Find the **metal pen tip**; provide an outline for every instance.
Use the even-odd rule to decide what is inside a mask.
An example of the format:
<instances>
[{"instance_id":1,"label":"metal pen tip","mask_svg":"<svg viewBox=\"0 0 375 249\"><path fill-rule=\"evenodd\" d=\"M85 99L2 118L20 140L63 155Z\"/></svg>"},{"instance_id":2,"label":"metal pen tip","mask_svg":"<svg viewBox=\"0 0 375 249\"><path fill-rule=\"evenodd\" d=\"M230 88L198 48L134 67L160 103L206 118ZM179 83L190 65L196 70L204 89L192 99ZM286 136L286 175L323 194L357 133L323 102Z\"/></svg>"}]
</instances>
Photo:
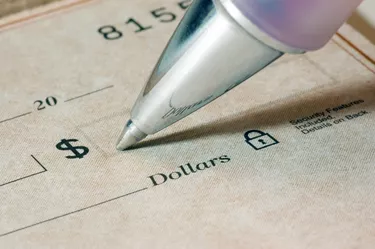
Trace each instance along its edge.
<instances>
[{"instance_id":1,"label":"metal pen tip","mask_svg":"<svg viewBox=\"0 0 375 249\"><path fill-rule=\"evenodd\" d=\"M129 148L133 145L137 143L137 138L132 135L130 130L127 129L127 127L125 127L119 138L117 142L116 149L120 151L121 151L125 150Z\"/></svg>"},{"instance_id":2,"label":"metal pen tip","mask_svg":"<svg viewBox=\"0 0 375 249\"><path fill-rule=\"evenodd\" d=\"M122 151L128 149L132 146L146 137L147 135L138 129L130 119L127 123L127 124L121 133L119 138L117 142L116 149L120 151Z\"/></svg>"}]
</instances>

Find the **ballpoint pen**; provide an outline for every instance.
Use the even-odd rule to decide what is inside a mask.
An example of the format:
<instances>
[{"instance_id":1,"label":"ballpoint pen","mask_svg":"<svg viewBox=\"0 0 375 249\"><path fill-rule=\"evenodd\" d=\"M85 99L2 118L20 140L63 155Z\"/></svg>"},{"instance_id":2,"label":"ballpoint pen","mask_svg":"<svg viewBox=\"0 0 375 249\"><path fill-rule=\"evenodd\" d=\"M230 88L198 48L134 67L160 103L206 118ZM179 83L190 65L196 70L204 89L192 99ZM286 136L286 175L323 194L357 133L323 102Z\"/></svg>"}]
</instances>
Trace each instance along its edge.
<instances>
[{"instance_id":1,"label":"ballpoint pen","mask_svg":"<svg viewBox=\"0 0 375 249\"><path fill-rule=\"evenodd\" d=\"M153 71L148 82L143 89L132 110L130 119L123 130L117 144L117 150L123 150L130 147L148 135L156 133L204 106L249 78L286 53L302 53L320 48L325 45L356 8L362 0L195 0L190 7L174 33Z\"/></svg>"}]
</instances>

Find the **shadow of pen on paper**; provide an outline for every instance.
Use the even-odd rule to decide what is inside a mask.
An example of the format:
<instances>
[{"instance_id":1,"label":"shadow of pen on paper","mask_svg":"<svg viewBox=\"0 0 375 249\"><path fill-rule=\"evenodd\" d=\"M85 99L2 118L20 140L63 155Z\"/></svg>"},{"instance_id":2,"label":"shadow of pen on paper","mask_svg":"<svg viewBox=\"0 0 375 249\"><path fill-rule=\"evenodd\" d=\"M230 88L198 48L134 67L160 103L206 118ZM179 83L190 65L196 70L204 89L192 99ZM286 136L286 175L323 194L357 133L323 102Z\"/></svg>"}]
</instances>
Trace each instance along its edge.
<instances>
[{"instance_id":1,"label":"shadow of pen on paper","mask_svg":"<svg viewBox=\"0 0 375 249\"><path fill-rule=\"evenodd\" d=\"M327 108L337 106L361 99L365 101L364 105L367 107L371 106L375 106L375 80L370 81L352 82L338 85L337 83L326 87L319 87L260 106L250 108L248 111L225 117L213 122L199 126L194 127L161 137L143 141L133 147L134 149L139 148L156 146L164 144L175 143L182 141L190 141L207 137L233 133L241 133L250 128L259 127L272 127L289 122L289 121L318 111L322 111ZM335 88L340 87L340 89Z\"/></svg>"}]
</instances>

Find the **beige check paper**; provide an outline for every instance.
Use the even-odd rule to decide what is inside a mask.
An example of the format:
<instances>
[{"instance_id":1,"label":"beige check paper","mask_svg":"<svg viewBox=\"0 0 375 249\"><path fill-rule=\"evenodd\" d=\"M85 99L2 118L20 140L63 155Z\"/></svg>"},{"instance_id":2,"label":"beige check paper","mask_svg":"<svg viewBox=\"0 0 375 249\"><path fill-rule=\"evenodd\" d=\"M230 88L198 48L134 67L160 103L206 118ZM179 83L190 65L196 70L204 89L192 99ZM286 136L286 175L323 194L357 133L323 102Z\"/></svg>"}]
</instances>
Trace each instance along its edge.
<instances>
[{"instance_id":1,"label":"beige check paper","mask_svg":"<svg viewBox=\"0 0 375 249\"><path fill-rule=\"evenodd\" d=\"M137 96L189 2L181 0L88 0L84 1L61 1L0 20L0 249L75 248L223 248L342 249L375 248L375 81L375 47L348 26L344 26L326 47L319 51L300 55L287 55L234 90L180 122L139 144L136 149L124 152L115 151L115 142Z\"/></svg>"}]
</instances>

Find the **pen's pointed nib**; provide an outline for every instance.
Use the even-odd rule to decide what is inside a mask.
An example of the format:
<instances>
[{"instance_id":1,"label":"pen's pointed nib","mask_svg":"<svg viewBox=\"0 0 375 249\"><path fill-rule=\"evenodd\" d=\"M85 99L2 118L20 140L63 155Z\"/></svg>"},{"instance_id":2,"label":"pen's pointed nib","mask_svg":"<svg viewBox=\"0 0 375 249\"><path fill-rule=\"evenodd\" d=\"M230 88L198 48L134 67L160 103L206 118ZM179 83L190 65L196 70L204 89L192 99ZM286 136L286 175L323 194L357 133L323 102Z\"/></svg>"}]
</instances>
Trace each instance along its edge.
<instances>
[{"instance_id":1,"label":"pen's pointed nib","mask_svg":"<svg viewBox=\"0 0 375 249\"><path fill-rule=\"evenodd\" d=\"M117 150L122 151L127 149L141 140L147 136L148 135L142 132L133 124L131 120L129 120L127 124L123 130L119 138L116 146Z\"/></svg>"},{"instance_id":2,"label":"pen's pointed nib","mask_svg":"<svg viewBox=\"0 0 375 249\"><path fill-rule=\"evenodd\" d=\"M133 145L137 143L137 140L131 133L127 128L126 126L124 129L124 130L119 138L116 146L117 150L122 151L127 149Z\"/></svg>"}]
</instances>

